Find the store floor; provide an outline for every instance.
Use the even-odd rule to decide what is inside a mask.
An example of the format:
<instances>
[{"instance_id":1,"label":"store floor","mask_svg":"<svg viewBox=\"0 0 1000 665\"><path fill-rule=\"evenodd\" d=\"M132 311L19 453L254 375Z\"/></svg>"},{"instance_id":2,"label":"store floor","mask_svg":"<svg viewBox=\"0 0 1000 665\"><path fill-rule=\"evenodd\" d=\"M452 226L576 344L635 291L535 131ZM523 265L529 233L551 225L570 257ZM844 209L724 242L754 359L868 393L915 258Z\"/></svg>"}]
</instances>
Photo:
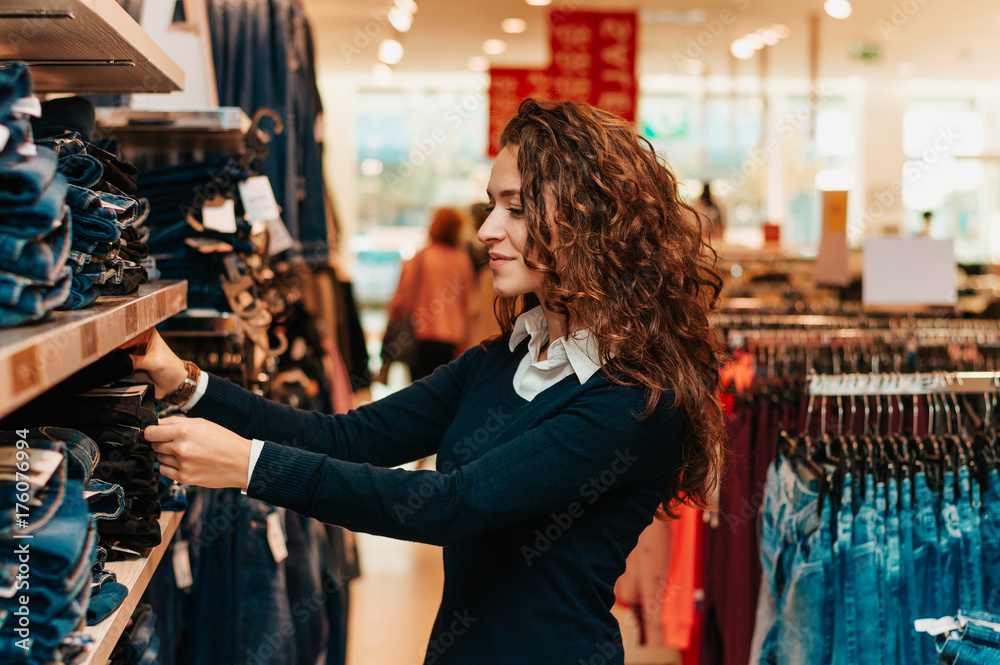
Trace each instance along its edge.
<instances>
[{"instance_id":1,"label":"store floor","mask_svg":"<svg viewBox=\"0 0 1000 665\"><path fill-rule=\"evenodd\" d=\"M347 665L369 665L376 663L399 665L421 665L439 602L443 581L441 549L434 546L394 540L358 533L357 541L363 575L351 583L351 607ZM626 643L627 663L631 665L672 665L681 663L677 651L663 649L644 649L633 646L635 635L635 623L616 607L615 614L621 623Z\"/></svg>"}]
</instances>

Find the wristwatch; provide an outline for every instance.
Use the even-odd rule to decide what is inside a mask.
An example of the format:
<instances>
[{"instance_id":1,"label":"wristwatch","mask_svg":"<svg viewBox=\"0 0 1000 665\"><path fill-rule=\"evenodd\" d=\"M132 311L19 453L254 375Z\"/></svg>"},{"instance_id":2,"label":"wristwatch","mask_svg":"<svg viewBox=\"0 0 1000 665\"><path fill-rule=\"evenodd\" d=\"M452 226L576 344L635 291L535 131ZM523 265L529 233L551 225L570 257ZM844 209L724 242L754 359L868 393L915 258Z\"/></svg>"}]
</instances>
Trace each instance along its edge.
<instances>
[{"instance_id":1,"label":"wristwatch","mask_svg":"<svg viewBox=\"0 0 1000 665\"><path fill-rule=\"evenodd\" d=\"M201 371L192 361L183 361L187 370L187 375L183 381L175 391L165 396L162 400L170 404L180 406L189 401L194 394L197 388Z\"/></svg>"}]
</instances>

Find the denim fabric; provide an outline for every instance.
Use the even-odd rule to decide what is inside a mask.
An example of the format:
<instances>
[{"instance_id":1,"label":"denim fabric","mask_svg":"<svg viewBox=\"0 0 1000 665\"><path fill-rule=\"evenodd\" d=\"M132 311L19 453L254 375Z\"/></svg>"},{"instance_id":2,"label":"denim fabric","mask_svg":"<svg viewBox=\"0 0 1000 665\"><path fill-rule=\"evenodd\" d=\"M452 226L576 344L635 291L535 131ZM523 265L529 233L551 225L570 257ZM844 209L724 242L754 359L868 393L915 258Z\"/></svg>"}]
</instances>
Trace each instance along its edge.
<instances>
[{"instance_id":1,"label":"denim fabric","mask_svg":"<svg viewBox=\"0 0 1000 665\"><path fill-rule=\"evenodd\" d=\"M148 282L148 276L144 268L139 267L137 268L130 268L123 271L121 277L118 281L110 280L101 286L102 295L115 296L126 295L134 293L137 291L140 285Z\"/></svg>"},{"instance_id":2,"label":"denim fabric","mask_svg":"<svg viewBox=\"0 0 1000 665\"><path fill-rule=\"evenodd\" d=\"M844 478L840 507L837 514L836 529L836 539L834 543L834 564L839 583L835 589L835 612L832 630L834 638L832 657L832 665L851 665L858 662L859 645L857 639L857 601L851 553L853 526L853 480L851 474L847 473Z\"/></svg>"},{"instance_id":3,"label":"denim fabric","mask_svg":"<svg viewBox=\"0 0 1000 665\"><path fill-rule=\"evenodd\" d=\"M30 239L7 233L5 228L0 225L0 270L40 281L54 281L66 265L69 256L72 227L68 217L57 228L46 235L43 231L37 239Z\"/></svg>"},{"instance_id":4,"label":"denim fabric","mask_svg":"<svg viewBox=\"0 0 1000 665\"><path fill-rule=\"evenodd\" d=\"M1000 613L1000 473L995 469L991 469L988 475L988 486L982 497L981 529L982 541L982 559L985 607L991 612Z\"/></svg>"},{"instance_id":5,"label":"denim fabric","mask_svg":"<svg viewBox=\"0 0 1000 665\"><path fill-rule=\"evenodd\" d=\"M56 174L38 198L27 202L6 204L0 199L0 207L3 211L4 233L26 239L40 239L61 226L65 217L65 198L67 194L67 183L64 176Z\"/></svg>"},{"instance_id":6,"label":"denim fabric","mask_svg":"<svg viewBox=\"0 0 1000 665\"><path fill-rule=\"evenodd\" d=\"M96 520L111 520L118 519L123 513L126 507L125 492L121 485L110 483L97 479L92 479L86 487L86 491L95 493L87 498L90 516Z\"/></svg>"},{"instance_id":7,"label":"denim fabric","mask_svg":"<svg viewBox=\"0 0 1000 665\"><path fill-rule=\"evenodd\" d=\"M957 500L964 564L959 567L961 598L960 608L984 608L982 552L980 508L980 490L978 482L971 482L969 468L964 466L959 469L959 486L962 494Z\"/></svg>"},{"instance_id":8,"label":"denim fabric","mask_svg":"<svg viewBox=\"0 0 1000 665\"><path fill-rule=\"evenodd\" d=\"M33 82L29 67L25 62L2 62L0 66L0 118L5 118L11 116L11 108L17 101L34 94Z\"/></svg>"},{"instance_id":9,"label":"denim fabric","mask_svg":"<svg viewBox=\"0 0 1000 665\"><path fill-rule=\"evenodd\" d=\"M35 139L37 145L46 147L54 151L61 159L86 153L86 144L79 132L71 131L67 131L49 136Z\"/></svg>"},{"instance_id":10,"label":"denim fabric","mask_svg":"<svg viewBox=\"0 0 1000 665\"><path fill-rule=\"evenodd\" d=\"M941 567L939 571L940 575L936 592L938 608L961 607L959 584L961 569L967 565L967 559L964 552L960 522L955 496L955 474L951 470L944 473L944 480L940 515L941 527L939 534L939 547Z\"/></svg>"},{"instance_id":11,"label":"denim fabric","mask_svg":"<svg viewBox=\"0 0 1000 665\"><path fill-rule=\"evenodd\" d=\"M99 592L92 593L87 611L86 622L88 626L93 626L107 618L123 603L129 592L128 588L117 582L110 582L101 586Z\"/></svg>"},{"instance_id":12,"label":"denim fabric","mask_svg":"<svg viewBox=\"0 0 1000 665\"><path fill-rule=\"evenodd\" d=\"M80 274L74 274L72 278L71 286L69 295L67 299L58 309L75 310L82 309L89 306L100 297L101 293L99 286L95 285L86 275Z\"/></svg>"},{"instance_id":13,"label":"denim fabric","mask_svg":"<svg viewBox=\"0 0 1000 665\"><path fill-rule=\"evenodd\" d=\"M65 302L69 296L72 277L69 268L65 268L54 283L38 282L10 273L0 271L0 326L7 326L38 319Z\"/></svg>"},{"instance_id":14,"label":"denim fabric","mask_svg":"<svg viewBox=\"0 0 1000 665\"><path fill-rule=\"evenodd\" d=\"M69 184L85 188L92 189L100 183L104 170L102 163L95 157L84 154L60 156L57 169L66 177Z\"/></svg>"},{"instance_id":15,"label":"denim fabric","mask_svg":"<svg viewBox=\"0 0 1000 665\"><path fill-rule=\"evenodd\" d=\"M919 663L921 650L919 634L912 629L913 622L919 618L921 586L917 577L914 547L915 539L914 534L915 514L913 504L913 482L909 476L904 476L900 485L900 597L901 619L899 623L899 653L902 662Z\"/></svg>"},{"instance_id":16,"label":"denim fabric","mask_svg":"<svg viewBox=\"0 0 1000 665\"><path fill-rule=\"evenodd\" d=\"M962 634L962 640L1000 649L1000 632L993 627L985 626L976 623L968 622ZM989 617L995 623L998 617Z\"/></svg>"},{"instance_id":17,"label":"denim fabric","mask_svg":"<svg viewBox=\"0 0 1000 665\"><path fill-rule=\"evenodd\" d=\"M235 490L206 490L198 488L202 503L201 519L190 523L186 533L197 593L192 595L185 609L186 638L177 656L177 662L192 665L223 663L242 665L253 662L283 665L297 662L294 641L280 630L281 625L295 625L286 590L285 564L275 562L267 541L267 517L276 510L265 503L242 496Z\"/></svg>"},{"instance_id":18,"label":"denim fabric","mask_svg":"<svg viewBox=\"0 0 1000 665\"><path fill-rule=\"evenodd\" d=\"M940 646L940 662L946 665L996 665L1000 660L1000 650L992 647L983 645L956 637L950 637Z\"/></svg>"},{"instance_id":19,"label":"denim fabric","mask_svg":"<svg viewBox=\"0 0 1000 665\"><path fill-rule=\"evenodd\" d=\"M939 523L934 504L935 496L928 487L926 474L921 472L915 475L914 483L917 518L914 533L914 559L916 586L919 591L919 615L923 617L940 616L939 588L942 583ZM933 638L921 633L919 637L921 658L920 662L931 663L938 659L938 654Z\"/></svg>"},{"instance_id":20,"label":"denim fabric","mask_svg":"<svg viewBox=\"0 0 1000 665\"><path fill-rule=\"evenodd\" d=\"M99 192L69 184L66 195L66 202L71 208L75 220L84 221L91 221L97 224L112 222L119 230L143 219L148 213L148 208L143 210L135 199L103 192Z\"/></svg>"},{"instance_id":21,"label":"denim fabric","mask_svg":"<svg viewBox=\"0 0 1000 665\"><path fill-rule=\"evenodd\" d=\"M0 121L8 130L10 134L6 143L0 151L0 170L6 165L21 160L21 152L24 144L31 144L33 140L30 121L25 118L9 117Z\"/></svg>"},{"instance_id":22,"label":"denim fabric","mask_svg":"<svg viewBox=\"0 0 1000 665\"><path fill-rule=\"evenodd\" d=\"M886 491L885 498L879 497L885 506L885 519L884 528L886 547L884 555L884 573L879 576L884 581L882 585L883 596L882 611L882 630L885 638L882 642L885 650L885 663L894 665L901 662L902 646L898 639L904 600L901 591L901 543L899 505L899 489L896 477L890 477L884 486L880 484Z\"/></svg>"},{"instance_id":23,"label":"denim fabric","mask_svg":"<svg viewBox=\"0 0 1000 665\"><path fill-rule=\"evenodd\" d=\"M53 180L56 172L57 159L54 151L39 146L37 156L25 157L15 162L5 163L0 170L0 205L6 207L29 205L37 202Z\"/></svg>"},{"instance_id":24,"label":"denim fabric","mask_svg":"<svg viewBox=\"0 0 1000 665\"><path fill-rule=\"evenodd\" d=\"M877 595L865 590L878 590L877 526L878 522L875 504L876 494L874 478L869 474L864 479L864 497L856 501L858 508L853 525L853 541L851 551L855 590L857 594L856 608L857 612L857 640L859 647L864 650L864 658L867 663L882 664L881 641L881 603Z\"/></svg>"}]
</instances>

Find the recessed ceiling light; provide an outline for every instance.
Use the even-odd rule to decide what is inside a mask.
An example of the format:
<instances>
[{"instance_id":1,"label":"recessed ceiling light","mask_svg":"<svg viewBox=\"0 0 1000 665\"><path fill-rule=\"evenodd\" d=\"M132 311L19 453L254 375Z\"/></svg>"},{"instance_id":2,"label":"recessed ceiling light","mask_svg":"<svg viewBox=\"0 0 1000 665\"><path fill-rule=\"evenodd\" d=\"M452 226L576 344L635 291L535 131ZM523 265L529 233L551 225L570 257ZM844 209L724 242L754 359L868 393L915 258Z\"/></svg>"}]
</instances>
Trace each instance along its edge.
<instances>
[{"instance_id":1,"label":"recessed ceiling light","mask_svg":"<svg viewBox=\"0 0 1000 665\"><path fill-rule=\"evenodd\" d=\"M784 24L777 23L771 25L769 29L775 31L780 39L787 39L790 35L790 30L788 26Z\"/></svg>"},{"instance_id":2,"label":"recessed ceiling light","mask_svg":"<svg viewBox=\"0 0 1000 665\"><path fill-rule=\"evenodd\" d=\"M412 16L417 13L418 7L414 0L395 0L394 5Z\"/></svg>"},{"instance_id":3,"label":"recessed ceiling light","mask_svg":"<svg viewBox=\"0 0 1000 665\"><path fill-rule=\"evenodd\" d=\"M824 4L824 8L827 14L833 18L838 19L846 19L851 15L852 11L851 3L847 0L827 0Z\"/></svg>"},{"instance_id":4,"label":"recessed ceiling light","mask_svg":"<svg viewBox=\"0 0 1000 665\"><path fill-rule=\"evenodd\" d=\"M505 33L514 34L523 33L526 29L527 24L523 19L517 18L510 18L502 20L501 28Z\"/></svg>"},{"instance_id":5,"label":"recessed ceiling light","mask_svg":"<svg viewBox=\"0 0 1000 665\"><path fill-rule=\"evenodd\" d=\"M506 48L506 43L500 39L489 39L483 42L483 51L489 55L499 55L505 52Z\"/></svg>"},{"instance_id":6,"label":"recessed ceiling light","mask_svg":"<svg viewBox=\"0 0 1000 665\"><path fill-rule=\"evenodd\" d=\"M488 59L482 56L474 56L468 60L467 65L469 70L477 72L484 72L488 70L490 66L490 63Z\"/></svg>"},{"instance_id":7,"label":"recessed ceiling light","mask_svg":"<svg viewBox=\"0 0 1000 665\"><path fill-rule=\"evenodd\" d=\"M377 56L380 61L389 65L398 64L402 59L404 52L402 44L394 39L386 39L379 46Z\"/></svg>"},{"instance_id":8,"label":"recessed ceiling light","mask_svg":"<svg viewBox=\"0 0 1000 665\"><path fill-rule=\"evenodd\" d=\"M742 39L750 45L753 50L758 50L764 47L764 42L760 35L755 33L746 34Z\"/></svg>"},{"instance_id":9,"label":"recessed ceiling light","mask_svg":"<svg viewBox=\"0 0 1000 665\"><path fill-rule=\"evenodd\" d=\"M526 3L531 6L547 6L551 4L551 0L526 0Z\"/></svg>"},{"instance_id":10,"label":"recessed ceiling light","mask_svg":"<svg viewBox=\"0 0 1000 665\"><path fill-rule=\"evenodd\" d=\"M764 29L757 31L765 45L770 46L776 45L780 39L779 33L772 29Z\"/></svg>"},{"instance_id":11,"label":"recessed ceiling light","mask_svg":"<svg viewBox=\"0 0 1000 665\"><path fill-rule=\"evenodd\" d=\"M409 31L413 23L413 15L398 7L394 7L388 11L388 19L391 25L397 30L402 33Z\"/></svg>"},{"instance_id":12,"label":"recessed ceiling light","mask_svg":"<svg viewBox=\"0 0 1000 665\"><path fill-rule=\"evenodd\" d=\"M744 60L752 58L755 52L755 50L750 43L743 39L738 39L732 42L730 50L733 56L739 59Z\"/></svg>"}]
</instances>

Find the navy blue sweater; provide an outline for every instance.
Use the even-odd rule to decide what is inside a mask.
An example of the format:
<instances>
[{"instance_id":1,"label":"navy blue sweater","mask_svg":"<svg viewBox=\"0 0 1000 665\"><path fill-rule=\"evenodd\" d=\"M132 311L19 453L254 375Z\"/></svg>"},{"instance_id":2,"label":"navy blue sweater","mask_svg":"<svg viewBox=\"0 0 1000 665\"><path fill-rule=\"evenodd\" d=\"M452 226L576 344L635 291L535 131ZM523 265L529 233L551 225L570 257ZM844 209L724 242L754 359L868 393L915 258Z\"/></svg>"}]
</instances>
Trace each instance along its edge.
<instances>
[{"instance_id":1,"label":"navy blue sweater","mask_svg":"<svg viewBox=\"0 0 1000 665\"><path fill-rule=\"evenodd\" d=\"M248 495L351 530L444 546L445 589L425 660L426 665L506 665L530 663L624 663L620 632L610 609L614 602L613 587L642 531L649 525L679 461L682 417L671 409L668 394L650 418L637 419L646 399L640 390L616 386L599 373L581 385L575 375L566 378L528 402L516 394L512 380L519 361L527 351L527 339L512 354L504 341L471 349L427 378L386 398L333 418L272 403L212 375L206 393L188 415L212 420L246 437L266 440L250 482ZM437 470L410 471L390 468L437 453Z\"/></svg>"}]
</instances>

